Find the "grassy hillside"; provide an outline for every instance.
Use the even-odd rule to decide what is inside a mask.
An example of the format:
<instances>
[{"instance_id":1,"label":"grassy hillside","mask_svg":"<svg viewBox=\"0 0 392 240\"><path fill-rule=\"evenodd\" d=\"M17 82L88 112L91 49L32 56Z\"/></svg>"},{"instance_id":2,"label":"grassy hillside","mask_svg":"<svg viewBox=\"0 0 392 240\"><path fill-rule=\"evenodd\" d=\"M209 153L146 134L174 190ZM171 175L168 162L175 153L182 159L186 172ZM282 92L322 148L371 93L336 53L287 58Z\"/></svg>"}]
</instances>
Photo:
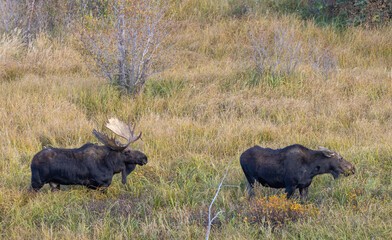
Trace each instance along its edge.
<instances>
[{"instance_id":1,"label":"grassy hillside","mask_svg":"<svg viewBox=\"0 0 392 240\"><path fill-rule=\"evenodd\" d=\"M42 35L26 47L17 34L0 39L0 238L8 239L200 239L205 237L208 215L208 207L230 162L229 171L223 187L213 207L213 212L225 211L214 223L210 239L387 239L392 237L392 178L392 31L390 25L374 29L354 28L336 30L331 27L320 27L311 21L303 21L293 16L277 16L271 13L242 16L241 8L230 1L179 1L173 11L177 28L172 38L174 45L169 57L174 60L170 68L150 79L143 93L138 96L124 95L113 86L89 73L82 58L75 49L73 40L63 41L51 40ZM317 176L310 187L308 204L319 214L307 214L299 221L288 221L277 227L262 223L256 224L247 220L254 205L250 205L245 190L246 182L239 164L239 156L246 149L256 144L266 147L279 148L298 143L314 149L319 145L335 150L356 166L356 175L334 181L330 175ZM78 147L87 142L98 143L91 133L93 128L104 130L104 121L111 116L127 119L129 115L138 123L138 129L143 131L143 141L132 146L148 155L149 163L129 175L127 184L122 186L120 176L116 175L106 194L76 186L62 187L62 191L52 193L47 185L37 194L26 193L30 183L30 162L35 153L48 146L69 148ZM252 68L249 29L262 25L266 36L272 36L276 23L293 29L295 39L304 43L311 39L332 50L336 57L338 66L336 73L328 80L314 73L308 63L302 62L294 75L260 76ZM262 189L258 189L258 197L282 194L283 190ZM299 56L304 56L313 49L309 44L303 44Z\"/></svg>"}]
</instances>

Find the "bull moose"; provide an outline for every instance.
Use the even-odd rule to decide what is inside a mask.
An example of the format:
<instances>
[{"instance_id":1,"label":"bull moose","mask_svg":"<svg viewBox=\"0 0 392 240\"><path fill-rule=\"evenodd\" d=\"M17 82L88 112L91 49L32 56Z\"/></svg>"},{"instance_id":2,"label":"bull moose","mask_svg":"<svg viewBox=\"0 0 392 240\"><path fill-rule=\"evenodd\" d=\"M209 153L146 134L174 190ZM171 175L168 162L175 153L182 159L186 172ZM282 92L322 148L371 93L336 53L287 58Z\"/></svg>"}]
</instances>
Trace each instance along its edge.
<instances>
[{"instance_id":1,"label":"bull moose","mask_svg":"<svg viewBox=\"0 0 392 240\"><path fill-rule=\"evenodd\" d=\"M355 173L355 167L349 162L344 160L342 156L335 152L323 147L319 147L319 151L312 150L297 144L280 149L263 148L259 146L255 146L246 150L240 157L240 163L246 177L251 187L254 186L255 181L259 182L263 186L275 188L284 188L288 199L292 196L295 190L299 189L301 200L306 200L308 188L312 181L313 177L320 174L329 173L336 179L342 174L347 176Z\"/></svg>"},{"instance_id":2,"label":"bull moose","mask_svg":"<svg viewBox=\"0 0 392 240\"><path fill-rule=\"evenodd\" d=\"M137 140L141 137L141 133L135 137L134 132L134 127L121 121L116 118L110 118L106 124L107 128L117 135L127 140L127 144L123 144L114 138L110 138L104 133L93 130L93 135L105 146L88 143L79 148L73 149L49 148L44 149L36 154L33 158L31 164L31 185L29 190L38 191L44 184L49 183L52 190L59 190L61 185L83 185L91 189L101 189L105 190L111 183L113 175L122 172L122 183L126 184L126 177L135 169L136 165L145 165L147 162L147 156L142 152L132 149L129 145Z\"/></svg>"}]
</instances>

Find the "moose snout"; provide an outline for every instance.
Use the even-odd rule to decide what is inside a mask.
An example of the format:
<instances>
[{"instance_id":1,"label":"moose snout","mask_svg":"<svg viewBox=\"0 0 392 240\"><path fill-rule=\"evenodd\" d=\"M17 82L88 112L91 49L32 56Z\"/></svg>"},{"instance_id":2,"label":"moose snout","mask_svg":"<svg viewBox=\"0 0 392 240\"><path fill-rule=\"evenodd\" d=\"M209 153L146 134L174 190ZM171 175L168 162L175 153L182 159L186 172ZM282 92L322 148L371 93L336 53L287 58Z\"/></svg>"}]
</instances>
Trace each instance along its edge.
<instances>
[{"instance_id":1,"label":"moose snout","mask_svg":"<svg viewBox=\"0 0 392 240\"><path fill-rule=\"evenodd\" d=\"M356 170L354 166L352 165L351 165L348 171L349 173L349 175L355 174Z\"/></svg>"},{"instance_id":2,"label":"moose snout","mask_svg":"<svg viewBox=\"0 0 392 240\"><path fill-rule=\"evenodd\" d=\"M352 166L352 167L344 172L344 176L347 176L345 177L355 174L356 170L354 166Z\"/></svg>"},{"instance_id":3,"label":"moose snout","mask_svg":"<svg viewBox=\"0 0 392 240\"><path fill-rule=\"evenodd\" d=\"M146 165L148 161L147 157L145 158L143 158L142 163L142 165Z\"/></svg>"}]
</instances>

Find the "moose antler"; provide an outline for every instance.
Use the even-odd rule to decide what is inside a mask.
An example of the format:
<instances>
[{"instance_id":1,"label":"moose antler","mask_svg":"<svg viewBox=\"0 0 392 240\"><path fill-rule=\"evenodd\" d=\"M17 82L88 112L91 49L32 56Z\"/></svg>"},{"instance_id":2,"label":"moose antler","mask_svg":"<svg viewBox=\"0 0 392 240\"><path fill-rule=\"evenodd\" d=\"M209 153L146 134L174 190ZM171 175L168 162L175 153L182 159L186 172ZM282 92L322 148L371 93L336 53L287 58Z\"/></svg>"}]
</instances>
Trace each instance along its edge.
<instances>
[{"instance_id":1,"label":"moose antler","mask_svg":"<svg viewBox=\"0 0 392 240\"><path fill-rule=\"evenodd\" d=\"M119 136L120 136L126 139L131 143L136 141L140 138L142 133L141 132L138 136L134 136L134 129L136 125L135 123L132 129L131 126L131 124L127 124L120 120L116 118L111 118L112 119L109 119L107 125L106 123L106 127Z\"/></svg>"},{"instance_id":2,"label":"moose antler","mask_svg":"<svg viewBox=\"0 0 392 240\"><path fill-rule=\"evenodd\" d=\"M132 129L130 124L127 124L123 122L116 118L110 118L105 126L110 130L115 133L115 134L128 140L127 144L123 144L114 138L110 138L104 133L99 132L94 129L93 132L94 136L101 142L106 146L111 148L114 150L123 150L128 147L130 143L132 143L136 141L140 138L142 133L141 132L138 136L134 136L134 132L135 124L133 128Z\"/></svg>"}]
</instances>

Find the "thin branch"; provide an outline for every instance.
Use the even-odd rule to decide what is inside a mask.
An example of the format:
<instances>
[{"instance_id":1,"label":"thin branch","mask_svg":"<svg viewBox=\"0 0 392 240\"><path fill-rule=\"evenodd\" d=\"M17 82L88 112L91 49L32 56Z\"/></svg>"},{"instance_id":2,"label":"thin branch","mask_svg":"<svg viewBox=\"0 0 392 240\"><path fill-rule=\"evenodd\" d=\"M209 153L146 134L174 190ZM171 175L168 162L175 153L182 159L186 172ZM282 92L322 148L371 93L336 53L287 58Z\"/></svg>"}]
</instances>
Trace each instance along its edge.
<instances>
[{"instance_id":1,"label":"thin branch","mask_svg":"<svg viewBox=\"0 0 392 240\"><path fill-rule=\"evenodd\" d=\"M206 240L210 239L209 238L211 226L214 219L220 214L224 212L223 210L219 211L218 213L214 215L212 219L211 218L211 212L212 206L215 201L217 198L222 186L223 182L227 175L229 170L229 168L233 160L232 159L227 167L226 172L220 183L215 195L209 207L209 215L208 213L209 220L207 229Z\"/></svg>"},{"instance_id":2,"label":"thin branch","mask_svg":"<svg viewBox=\"0 0 392 240\"><path fill-rule=\"evenodd\" d=\"M114 79L119 81L120 86L124 88L129 92L137 93L145 83L147 78L153 73L159 60L159 54L167 53L167 49L158 48L167 35L165 27L167 23L164 17L165 8L157 3L144 0L134 3L130 3L124 0L111 1L111 10L109 17L104 16L104 13L98 11L98 17L92 17L92 22L82 23L82 31L87 35L81 38L84 50L90 58L90 62L95 64L95 71L109 79L113 83ZM131 8L129 4L134 4Z\"/></svg>"}]
</instances>

